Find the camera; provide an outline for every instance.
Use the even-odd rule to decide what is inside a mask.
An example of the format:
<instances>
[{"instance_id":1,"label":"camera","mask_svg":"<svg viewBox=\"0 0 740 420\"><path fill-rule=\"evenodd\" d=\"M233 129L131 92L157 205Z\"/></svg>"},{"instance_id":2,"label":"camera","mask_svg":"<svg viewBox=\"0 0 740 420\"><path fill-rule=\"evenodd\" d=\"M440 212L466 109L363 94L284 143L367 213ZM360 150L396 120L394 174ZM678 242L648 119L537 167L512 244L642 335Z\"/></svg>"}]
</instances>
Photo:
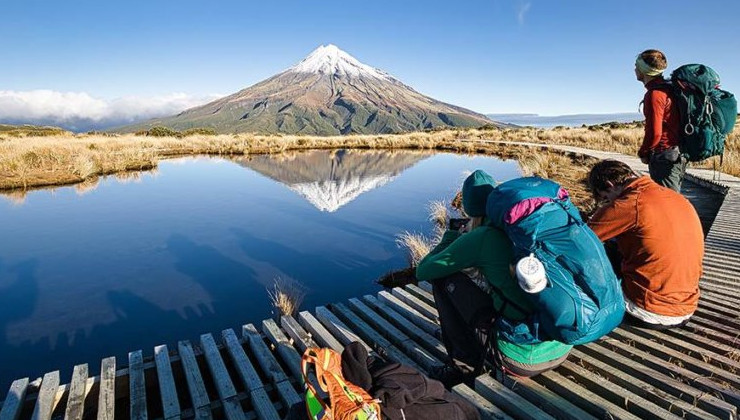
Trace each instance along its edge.
<instances>
[{"instance_id":1,"label":"camera","mask_svg":"<svg viewBox=\"0 0 740 420\"><path fill-rule=\"evenodd\" d=\"M467 224L470 220L469 218L451 218L449 221L449 229L457 231L458 230L463 226Z\"/></svg>"}]
</instances>

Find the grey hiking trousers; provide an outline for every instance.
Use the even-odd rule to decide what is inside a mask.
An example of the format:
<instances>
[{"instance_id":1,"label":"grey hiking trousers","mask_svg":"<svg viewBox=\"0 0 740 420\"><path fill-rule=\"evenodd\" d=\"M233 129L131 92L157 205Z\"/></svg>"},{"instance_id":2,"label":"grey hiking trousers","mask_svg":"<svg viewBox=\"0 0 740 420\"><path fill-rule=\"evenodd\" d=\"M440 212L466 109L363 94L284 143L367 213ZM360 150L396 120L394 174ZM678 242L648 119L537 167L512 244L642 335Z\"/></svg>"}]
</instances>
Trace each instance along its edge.
<instances>
[{"instance_id":1,"label":"grey hiking trousers","mask_svg":"<svg viewBox=\"0 0 740 420\"><path fill-rule=\"evenodd\" d=\"M680 193L681 187L686 169L687 165L687 161L685 157L681 156L677 147L658 153L654 153L651 157L648 166L650 175L653 180L660 185L674 190Z\"/></svg>"}]
</instances>

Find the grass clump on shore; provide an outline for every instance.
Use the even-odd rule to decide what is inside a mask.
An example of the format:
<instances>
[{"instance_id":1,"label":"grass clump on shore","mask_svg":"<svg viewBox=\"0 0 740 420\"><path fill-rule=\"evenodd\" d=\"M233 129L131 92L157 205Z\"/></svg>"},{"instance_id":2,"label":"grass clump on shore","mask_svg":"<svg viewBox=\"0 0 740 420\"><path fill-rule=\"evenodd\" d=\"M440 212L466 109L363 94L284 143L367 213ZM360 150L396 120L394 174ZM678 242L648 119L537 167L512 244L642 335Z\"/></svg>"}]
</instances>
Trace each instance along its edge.
<instances>
[{"instance_id":1,"label":"grass clump on shore","mask_svg":"<svg viewBox=\"0 0 740 420\"><path fill-rule=\"evenodd\" d=\"M405 231L396 236L396 243L398 247L404 250L407 258L408 267L400 270L395 270L387 273L377 280L380 285L391 288L402 286L408 284L416 284L415 269L418 264L441 240L443 235L447 228L450 216L450 210L443 201L438 200L430 202L428 207L429 213L429 220L433 225L433 231L431 236L427 236L421 233Z\"/></svg>"},{"instance_id":2,"label":"grass clump on shore","mask_svg":"<svg viewBox=\"0 0 740 420\"><path fill-rule=\"evenodd\" d=\"M280 277L276 277L271 288L267 288L268 297L273 308L273 312L276 317L287 316L292 316L296 314L305 297L306 291L304 286L294 280Z\"/></svg>"}]
</instances>

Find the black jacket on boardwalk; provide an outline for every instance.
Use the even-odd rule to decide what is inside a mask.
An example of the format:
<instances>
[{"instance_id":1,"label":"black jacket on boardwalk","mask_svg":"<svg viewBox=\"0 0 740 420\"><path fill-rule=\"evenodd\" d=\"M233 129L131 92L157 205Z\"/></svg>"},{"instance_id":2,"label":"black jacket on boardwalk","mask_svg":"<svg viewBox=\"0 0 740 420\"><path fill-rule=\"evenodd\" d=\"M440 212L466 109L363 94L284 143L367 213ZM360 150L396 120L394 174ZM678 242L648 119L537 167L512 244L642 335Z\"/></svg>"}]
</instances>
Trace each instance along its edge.
<instances>
[{"instance_id":1,"label":"black jacket on boardwalk","mask_svg":"<svg viewBox=\"0 0 740 420\"><path fill-rule=\"evenodd\" d=\"M396 363L389 363L377 358L369 356L365 348L357 341L345 347L342 357L342 371L344 378L366 390L374 397L381 400L381 415L383 419L396 420L430 420L434 419L457 420L480 420L480 416L476 409L465 400L446 390L440 382L428 378L414 368Z\"/></svg>"}]
</instances>

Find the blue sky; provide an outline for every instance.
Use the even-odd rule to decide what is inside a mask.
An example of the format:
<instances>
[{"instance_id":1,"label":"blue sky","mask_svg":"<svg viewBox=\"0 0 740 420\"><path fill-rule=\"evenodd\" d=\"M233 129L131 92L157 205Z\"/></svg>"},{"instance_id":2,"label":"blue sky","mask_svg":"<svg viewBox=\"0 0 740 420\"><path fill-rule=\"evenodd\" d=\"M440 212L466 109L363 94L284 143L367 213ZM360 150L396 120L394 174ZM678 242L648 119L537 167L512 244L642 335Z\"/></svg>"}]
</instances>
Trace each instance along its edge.
<instances>
[{"instance_id":1,"label":"blue sky","mask_svg":"<svg viewBox=\"0 0 740 420\"><path fill-rule=\"evenodd\" d=\"M176 1L4 0L0 5L0 121L11 112L28 112L29 118L55 114L79 116L89 112L92 120L110 117L167 113L243 89L297 63L319 45L333 43L366 64L383 69L415 89L434 98L486 113L537 113L543 115L583 113L635 112L644 88L633 78L634 56L646 48L661 48L669 57L669 70L689 61L710 64L721 75L724 88L740 93L740 58L737 41L740 1L657 1L505 0L460 2L381 0L371 2L325 1Z\"/></svg>"}]
</instances>

